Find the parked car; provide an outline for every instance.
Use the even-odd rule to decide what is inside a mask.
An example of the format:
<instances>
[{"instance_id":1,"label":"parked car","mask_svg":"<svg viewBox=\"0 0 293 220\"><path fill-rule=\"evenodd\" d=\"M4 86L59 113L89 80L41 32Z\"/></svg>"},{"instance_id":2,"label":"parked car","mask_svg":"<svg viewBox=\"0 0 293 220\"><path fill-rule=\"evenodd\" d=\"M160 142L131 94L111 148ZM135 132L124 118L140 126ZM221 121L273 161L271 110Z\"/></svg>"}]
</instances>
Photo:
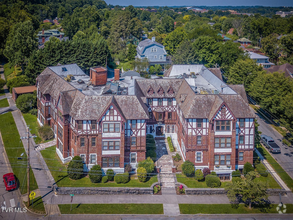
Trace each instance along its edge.
<instances>
[{"instance_id":1,"label":"parked car","mask_svg":"<svg viewBox=\"0 0 293 220\"><path fill-rule=\"evenodd\" d=\"M271 153L281 153L281 150L279 146L275 143L274 139L270 137L265 135L261 135L262 142L263 142L266 147L267 148L268 148Z\"/></svg>"},{"instance_id":2,"label":"parked car","mask_svg":"<svg viewBox=\"0 0 293 220\"><path fill-rule=\"evenodd\" d=\"M14 174L12 173L8 173L4 175L3 176L3 181L5 185L6 190L9 191L16 189L17 185Z\"/></svg>"}]
</instances>

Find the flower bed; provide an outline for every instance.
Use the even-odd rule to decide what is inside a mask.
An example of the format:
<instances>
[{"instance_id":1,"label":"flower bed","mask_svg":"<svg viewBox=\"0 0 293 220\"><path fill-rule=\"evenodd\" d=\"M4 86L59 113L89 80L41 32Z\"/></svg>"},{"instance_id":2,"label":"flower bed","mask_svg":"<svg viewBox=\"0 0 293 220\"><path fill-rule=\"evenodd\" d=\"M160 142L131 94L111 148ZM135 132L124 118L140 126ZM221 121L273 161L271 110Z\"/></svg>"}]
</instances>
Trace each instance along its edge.
<instances>
[{"instance_id":1,"label":"flower bed","mask_svg":"<svg viewBox=\"0 0 293 220\"><path fill-rule=\"evenodd\" d=\"M169 146L170 151L173 152L175 151L175 149L173 145L171 137L167 137L167 141Z\"/></svg>"}]
</instances>

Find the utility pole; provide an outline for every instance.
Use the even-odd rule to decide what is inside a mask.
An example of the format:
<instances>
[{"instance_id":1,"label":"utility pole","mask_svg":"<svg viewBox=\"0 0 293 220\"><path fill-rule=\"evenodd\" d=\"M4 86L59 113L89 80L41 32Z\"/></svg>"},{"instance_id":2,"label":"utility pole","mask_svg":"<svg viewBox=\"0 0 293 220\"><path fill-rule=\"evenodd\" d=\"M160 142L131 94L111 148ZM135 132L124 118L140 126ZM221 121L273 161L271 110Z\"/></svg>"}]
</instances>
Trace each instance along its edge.
<instances>
[{"instance_id":1,"label":"utility pole","mask_svg":"<svg viewBox=\"0 0 293 220\"><path fill-rule=\"evenodd\" d=\"M27 147L28 145L27 154L27 188L28 200L28 204L30 204L30 196L29 198L30 192L30 143L29 139L32 138L36 137L35 135L31 136L30 135L30 130L28 125L27 130L27 135L26 137L22 137L19 139L27 139Z\"/></svg>"}]
</instances>

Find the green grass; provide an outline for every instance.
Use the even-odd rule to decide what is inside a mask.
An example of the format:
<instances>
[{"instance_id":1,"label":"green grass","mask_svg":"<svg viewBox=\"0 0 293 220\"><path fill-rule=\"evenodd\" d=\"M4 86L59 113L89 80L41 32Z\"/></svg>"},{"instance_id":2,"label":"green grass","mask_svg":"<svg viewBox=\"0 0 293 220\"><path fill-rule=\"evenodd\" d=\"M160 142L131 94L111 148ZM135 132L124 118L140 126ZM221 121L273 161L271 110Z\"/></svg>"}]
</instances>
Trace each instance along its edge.
<instances>
[{"instance_id":1,"label":"green grass","mask_svg":"<svg viewBox=\"0 0 293 220\"><path fill-rule=\"evenodd\" d=\"M259 144L256 147L259 151L273 168L275 171L285 183L291 190L292 192L293 188L293 181L292 179L282 167L276 161L268 152L263 146Z\"/></svg>"},{"instance_id":2,"label":"green grass","mask_svg":"<svg viewBox=\"0 0 293 220\"><path fill-rule=\"evenodd\" d=\"M189 188L209 188L206 184L206 182L204 181L198 181L194 179L196 178L192 177L187 177L183 174L176 174L177 181L180 183L186 184L185 185ZM218 188L225 188L226 184L230 182L231 181L224 181L226 182L221 182L221 186Z\"/></svg>"},{"instance_id":3,"label":"green grass","mask_svg":"<svg viewBox=\"0 0 293 220\"><path fill-rule=\"evenodd\" d=\"M50 170L53 177L55 181L59 187L149 187L154 183L158 181L156 176L151 177L147 182L143 183L140 182L132 177L130 181L128 183L124 184L118 184L114 182L100 183L92 183L88 177L88 176L78 180L71 180L71 179L67 177L67 172L66 165L62 164L56 153L55 146L52 146L41 151L41 153L47 165Z\"/></svg>"},{"instance_id":4,"label":"green grass","mask_svg":"<svg viewBox=\"0 0 293 220\"><path fill-rule=\"evenodd\" d=\"M189 188L209 188L206 184L206 182L204 181L198 181L193 177L187 177L183 174L176 174L177 180L179 183L183 183L184 184ZM270 173L268 176L269 177L263 177L261 176L255 179L255 181L260 182L264 182L268 184L268 188L282 189L281 188L279 185L271 175ZM221 186L218 188L225 188L226 185L232 181L224 181L226 182L221 182Z\"/></svg>"},{"instance_id":5,"label":"green grass","mask_svg":"<svg viewBox=\"0 0 293 220\"><path fill-rule=\"evenodd\" d=\"M4 107L8 107L9 105L9 104L6 98L1 100L0 101L0 108Z\"/></svg>"},{"instance_id":6,"label":"green grass","mask_svg":"<svg viewBox=\"0 0 293 220\"><path fill-rule=\"evenodd\" d=\"M267 184L268 188L275 189L281 189L280 185L276 182L272 175L269 173L267 177L260 176L260 177L254 179L255 182L263 182ZM266 169L264 165L263 164L259 164L258 166L262 166Z\"/></svg>"},{"instance_id":7,"label":"green grass","mask_svg":"<svg viewBox=\"0 0 293 220\"><path fill-rule=\"evenodd\" d=\"M41 196L40 196L38 197L37 197L34 199L30 201L30 206L28 206L28 202L25 202L26 207L30 209L32 211L36 213L43 214L47 213L45 211L45 209Z\"/></svg>"},{"instance_id":8,"label":"green grass","mask_svg":"<svg viewBox=\"0 0 293 220\"><path fill-rule=\"evenodd\" d=\"M163 214L163 204L77 204L73 204L72 207L72 211L70 211L72 205L68 204L61 204L63 205L58 205L60 210L61 214Z\"/></svg>"},{"instance_id":9,"label":"green grass","mask_svg":"<svg viewBox=\"0 0 293 220\"><path fill-rule=\"evenodd\" d=\"M6 63L4 66L4 74L6 81L8 78L8 76L12 74L14 70L14 66L9 63Z\"/></svg>"},{"instance_id":10,"label":"green grass","mask_svg":"<svg viewBox=\"0 0 293 220\"><path fill-rule=\"evenodd\" d=\"M37 136L35 139L35 143L37 144L42 143L42 139L39 137L37 129L38 129L38 127L37 116L33 115L29 113L25 113L24 115L23 113L23 116L27 125L29 126L31 130L31 134L33 134Z\"/></svg>"},{"instance_id":11,"label":"green grass","mask_svg":"<svg viewBox=\"0 0 293 220\"><path fill-rule=\"evenodd\" d=\"M134 66L133 65L133 61L130 61L128 62L123 63L121 61L120 64L119 63L118 68L122 69L122 67L124 71L133 70Z\"/></svg>"},{"instance_id":12,"label":"green grass","mask_svg":"<svg viewBox=\"0 0 293 220\"><path fill-rule=\"evenodd\" d=\"M0 96L6 95L5 94L4 89L0 89Z\"/></svg>"},{"instance_id":13,"label":"green grass","mask_svg":"<svg viewBox=\"0 0 293 220\"><path fill-rule=\"evenodd\" d=\"M264 213L277 213L276 209L277 205L278 204L271 204L269 207L265 208L254 208L250 209L243 204L240 204L238 208L237 209L232 207L231 204L179 204L180 212L182 214L243 214ZM286 204L286 213L293 213L293 204Z\"/></svg>"},{"instance_id":14,"label":"green grass","mask_svg":"<svg viewBox=\"0 0 293 220\"><path fill-rule=\"evenodd\" d=\"M13 118L12 113L9 112L0 116L0 129L5 148L9 161L13 170L13 172L17 179L19 188L21 193L23 194L27 192L26 168L27 160L27 156L19 135L16 125ZM31 184L30 189L33 190L38 188L33 172L30 169L30 182ZM18 157L23 153L22 159L18 161Z\"/></svg>"}]
</instances>

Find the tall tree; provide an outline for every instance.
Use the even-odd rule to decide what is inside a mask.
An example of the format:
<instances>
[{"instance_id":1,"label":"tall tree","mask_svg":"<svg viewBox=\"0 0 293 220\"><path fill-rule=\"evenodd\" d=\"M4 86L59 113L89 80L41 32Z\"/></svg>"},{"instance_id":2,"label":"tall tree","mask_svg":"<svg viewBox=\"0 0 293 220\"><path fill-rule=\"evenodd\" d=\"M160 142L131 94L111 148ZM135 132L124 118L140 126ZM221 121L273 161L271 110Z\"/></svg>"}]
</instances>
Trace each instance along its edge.
<instances>
[{"instance_id":1,"label":"tall tree","mask_svg":"<svg viewBox=\"0 0 293 220\"><path fill-rule=\"evenodd\" d=\"M257 174L253 171L252 171L248 174L247 174L245 179L241 179L240 181L227 184L226 190L228 190L227 195L229 199L232 203L239 203L239 200L238 202L239 197L245 202L249 204L249 210L250 208L251 210L253 202L255 204L265 204L268 197L267 190L267 186L262 182L253 181L256 175Z\"/></svg>"},{"instance_id":2,"label":"tall tree","mask_svg":"<svg viewBox=\"0 0 293 220\"><path fill-rule=\"evenodd\" d=\"M164 40L164 44L166 51L167 49L168 54L173 55L175 52L177 48L183 40L184 41L187 37L187 36L184 30L184 28L180 27L182 28L177 28L172 32L168 34Z\"/></svg>"},{"instance_id":3,"label":"tall tree","mask_svg":"<svg viewBox=\"0 0 293 220\"><path fill-rule=\"evenodd\" d=\"M182 42L181 42L179 46L177 48L174 54L172 59L174 64L194 64L198 62L196 59L196 54L193 46L191 41L187 40Z\"/></svg>"},{"instance_id":4,"label":"tall tree","mask_svg":"<svg viewBox=\"0 0 293 220\"><path fill-rule=\"evenodd\" d=\"M173 31L174 29L174 21L170 16L166 16L162 18L161 25L160 24L161 28L162 33L169 33Z\"/></svg>"},{"instance_id":5,"label":"tall tree","mask_svg":"<svg viewBox=\"0 0 293 220\"><path fill-rule=\"evenodd\" d=\"M261 49L266 55L270 57L270 59L276 61L276 60L278 57L279 47L278 42L278 38L277 40L278 35L276 34L270 34L270 35L264 38L262 38L261 43Z\"/></svg>"},{"instance_id":6,"label":"tall tree","mask_svg":"<svg viewBox=\"0 0 293 220\"><path fill-rule=\"evenodd\" d=\"M35 33L32 22L30 21L25 21L25 22L14 25L12 30L9 34L4 52L4 54L12 64L17 65L21 65L23 70L24 68L23 64L24 65L34 50L37 49L37 43Z\"/></svg>"}]
</instances>

